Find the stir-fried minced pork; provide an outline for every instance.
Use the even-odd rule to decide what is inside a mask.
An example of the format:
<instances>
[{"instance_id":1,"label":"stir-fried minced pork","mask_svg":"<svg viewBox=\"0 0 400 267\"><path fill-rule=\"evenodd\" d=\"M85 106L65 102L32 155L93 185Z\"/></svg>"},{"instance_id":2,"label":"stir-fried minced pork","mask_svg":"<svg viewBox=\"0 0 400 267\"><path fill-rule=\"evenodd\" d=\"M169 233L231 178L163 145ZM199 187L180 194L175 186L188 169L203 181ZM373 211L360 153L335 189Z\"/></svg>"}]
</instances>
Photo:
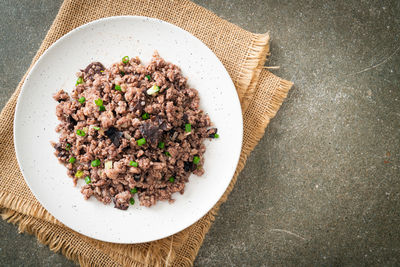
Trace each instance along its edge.
<instances>
[{"instance_id":1,"label":"stir-fried minced pork","mask_svg":"<svg viewBox=\"0 0 400 267\"><path fill-rule=\"evenodd\" d=\"M167 200L173 203L172 194L176 192L183 193L185 185L191 173L203 175L203 169L205 146L203 142L205 138L218 138L217 128L209 128L212 124L208 116L199 107L199 98L197 90L188 87L179 67L165 61L155 52L148 66L141 65L139 58L125 58L106 69L100 62L92 62L84 69L77 73L78 78L76 86L71 95L61 90L54 95L54 99L59 102L56 109L56 115L61 122L55 130L60 134L59 142L53 144L57 158L67 167L69 176L73 178L74 184L80 179L84 179L86 183L80 190L86 200L92 196L106 204L113 201L116 208L126 210L134 201L134 195L137 194L140 204L148 207L155 204L158 200Z\"/></svg>"}]
</instances>

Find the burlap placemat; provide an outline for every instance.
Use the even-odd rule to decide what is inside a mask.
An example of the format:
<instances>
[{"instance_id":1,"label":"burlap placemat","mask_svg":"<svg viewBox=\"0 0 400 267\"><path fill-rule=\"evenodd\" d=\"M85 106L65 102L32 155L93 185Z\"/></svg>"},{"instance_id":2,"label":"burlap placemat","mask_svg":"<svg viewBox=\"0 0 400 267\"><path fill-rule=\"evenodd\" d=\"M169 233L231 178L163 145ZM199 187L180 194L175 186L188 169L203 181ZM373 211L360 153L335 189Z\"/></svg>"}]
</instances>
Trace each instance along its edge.
<instances>
[{"instance_id":1,"label":"burlap placemat","mask_svg":"<svg viewBox=\"0 0 400 267\"><path fill-rule=\"evenodd\" d=\"M219 208L233 188L239 173L243 168L248 156L263 135L268 122L276 113L287 94L292 84L270 73L263 68L269 49L269 34L253 34L218 17L209 11L187 0L145 1L136 0L90 1L67 0L63 4L32 63L33 64L48 47L62 36L78 26L100 18L119 15L138 15L158 18L174 24L190 32L205 43L220 59L229 73L235 85L241 102L244 122L244 139L239 163L231 183L223 196L211 211L190 227L170 237L147 243L130 245L106 243L89 238L71 230L60 223L40 205L28 188L19 170L15 155L13 143L13 117L17 98L26 75L19 84L16 90L0 114L0 143L2 148L0 152L0 207L2 207L2 217L10 222L18 224L20 232L27 232L35 235L39 241L47 245L54 251L60 251L70 259L74 260L85 266L185 266L192 265L205 236L209 229Z\"/></svg>"}]
</instances>

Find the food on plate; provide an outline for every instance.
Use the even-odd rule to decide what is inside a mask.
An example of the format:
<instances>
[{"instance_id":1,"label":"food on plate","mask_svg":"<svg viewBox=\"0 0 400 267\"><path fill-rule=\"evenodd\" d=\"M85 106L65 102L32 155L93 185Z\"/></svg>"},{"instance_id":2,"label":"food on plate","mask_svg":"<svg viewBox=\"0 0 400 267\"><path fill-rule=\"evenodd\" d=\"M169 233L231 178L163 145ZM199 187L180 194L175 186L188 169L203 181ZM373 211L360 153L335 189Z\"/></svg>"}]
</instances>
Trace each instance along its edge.
<instances>
[{"instance_id":1,"label":"food on plate","mask_svg":"<svg viewBox=\"0 0 400 267\"><path fill-rule=\"evenodd\" d=\"M155 52L149 64L144 66L138 58L123 57L120 61L107 68L99 62L93 62L79 72L75 88L70 95L61 89L53 97L59 103L56 108L56 116L61 121L55 130L60 134L59 142L53 144L58 160L67 167L69 176L73 179L75 185L80 178L86 183L80 190L86 200L92 196L106 204L113 201L116 208L124 210L135 203L135 194L141 205L149 207L161 199L173 202L172 194L176 192L183 194L185 185L191 173L200 176L205 172L203 168L205 148L204 140L208 138L218 138L217 129L212 127L212 123L208 115L199 108L200 99L197 91L187 85L187 79L183 76L179 67L165 61Z\"/></svg>"}]
</instances>

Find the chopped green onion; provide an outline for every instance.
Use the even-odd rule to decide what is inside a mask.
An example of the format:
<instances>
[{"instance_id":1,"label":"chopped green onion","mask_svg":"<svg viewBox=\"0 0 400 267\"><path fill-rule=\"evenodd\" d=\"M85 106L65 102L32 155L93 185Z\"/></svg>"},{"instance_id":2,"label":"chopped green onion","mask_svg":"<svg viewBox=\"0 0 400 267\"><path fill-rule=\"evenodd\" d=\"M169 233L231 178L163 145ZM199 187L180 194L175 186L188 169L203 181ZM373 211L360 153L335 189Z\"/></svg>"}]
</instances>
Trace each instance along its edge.
<instances>
[{"instance_id":1,"label":"chopped green onion","mask_svg":"<svg viewBox=\"0 0 400 267\"><path fill-rule=\"evenodd\" d=\"M143 115L142 113L142 119L146 120L150 118L150 115L148 113L144 113Z\"/></svg>"},{"instance_id":2,"label":"chopped green onion","mask_svg":"<svg viewBox=\"0 0 400 267\"><path fill-rule=\"evenodd\" d=\"M103 101L100 97L99 99L95 100L94 101L97 106L102 106L103 105Z\"/></svg>"},{"instance_id":3,"label":"chopped green onion","mask_svg":"<svg viewBox=\"0 0 400 267\"><path fill-rule=\"evenodd\" d=\"M175 180L175 179L172 175L169 179L169 180L172 184Z\"/></svg>"},{"instance_id":4,"label":"chopped green onion","mask_svg":"<svg viewBox=\"0 0 400 267\"><path fill-rule=\"evenodd\" d=\"M133 205L134 205L135 201L134 198L130 198L130 204Z\"/></svg>"},{"instance_id":5,"label":"chopped green onion","mask_svg":"<svg viewBox=\"0 0 400 267\"><path fill-rule=\"evenodd\" d=\"M84 172L82 170L78 170L75 175L75 177L80 178L81 178Z\"/></svg>"},{"instance_id":6,"label":"chopped green onion","mask_svg":"<svg viewBox=\"0 0 400 267\"><path fill-rule=\"evenodd\" d=\"M142 146L142 145L146 144L146 139L144 138L142 138L138 140L137 141L138 146Z\"/></svg>"},{"instance_id":7,"label":"chopped green onion","mask_svg":"<svg viewBox=\"0 0 400 267\"><path fill-rule=\"evenodd\" d=\"M67 143L66 146L65 150L68 151L70 150L71 146L71 144Z\"/></svg>"},{"instance_id":8,"label":"chopped green onion","mask_svg":"<svg viewBox=\"0 0 400 267\"><path fill-rule=\"evenodd\" d=\"M197 165L200 161L200 157L196 156L194 156L193 159L193 163Z\"/></svg>"},{"instance_id":9,"label":"chopped green onion","mask_svg":"<svg viewBox=\"0 0 400 267\"><path fill-rule=\"evenodd\" d=\"M119 85L115 85L115 90L120 91L121 91L121 86Z\"/></svg>"},{"instance_id":10,"label":"chopped green onion","mask_svg":"<svg viewBox=\"0 0 400 267\"><path fill-rule=\"evenodd\" d=\"M165 147L165 143L163 142L159 142L158 146L161 150L162 149Z\"/></svg>"},{"instance_id":11,"label":"chopped green onion","mask_svg":"<svg viewBox=\"0 0 400 267\"><path fill-rule=\"evenodd\" d=\"M83 78L81 77L80 76L77 80L76 85L84 83L83 82Z\"/></svg>"},{"instance_id":12,"label":"chopped green onion","mask_svg":"<svg viewBox=\"0 0 400 267\"><path fill-rule=\"evenodd\" d=\"M134 161L130 161L129 165L134 167L138 167L138 163Z\"/></svg>"},{"instance_id":13,"label":"chopped green onion","mask_svg":"<svg viewBox=\"0 0 400 267\"><path fill-rule=\"evenodd\" d=\"M146 91L148 95L152 95L160 91L160 87L155 84L153 86Z\"/></svg>"},{"instance_id":14,"label":"chopped green onion","mask_svg":"<svg viewBox=\"0 0 400 267\"><path fill-rule=\"evenodd\" d=\"M105 107L103 105L99 107L99 111L105 111Z\"/></svg>"},{"instance_id":15,"label":"chopped green onion","mask_svg":"<svg viewBox=\"0 0 400 267\"><path fill-rule=\"evenodd\" d=\"M187 123L189 124L185 124L185 132L191 132L191 124Z\"/></svg>"},{"instance_id":16,"label":"chopped green onion","mask_svg":"<svg viewBox=\"0 0 400 267\"><path fill-rule=\"evenodd\" d=\"M105 72L103 71L105 70L100 70L101 73Z\"/></svg>"},{"instance_id":17,"label":"chopped green onion","mask_svg":"<svg viewBox=\"0 0 400 267\"><path fill-rule=\"evenodd\" d=\"M105 169L112 169L113 165L113 162L111 161L106 161L104 165L105 165Z\"/></svg>"},{"instance_id":18,"label":"chopped green onion","mask_svg":"<svg viewBox=\"0 0 400 267\"><path fill-rule=\"evenodd\" d=\"M171 154L167 151L164 153L169 157L171 157Z\"/></svg>"},{"instance_id":19,"label":"chopped green onion","mask_svg":"<svg viewBox=\"0 0 400 267\"><path fill-rule=\"evenodd\" d=\"M219 134L215 133L217 134L214 134L214 138L219 138Z\"/></svg>"},{"instance_id":20,"label":"chopped green onion","mask_svg":"<svg viewBox=\"0 0 400 267\"><path fill-rule=\"evenodd\" d=\"M71 164L75 163L76 159L75 157L71 157L69 160L69 163L73 163Z\"/></svg>"},{"instance_id":21,"label":"chopped green onion","mask_svg":"<svg viewBox=\"0 0 400 267\"><path fill-rule=\"evenodd\" d=\"M93 167L98 167L101 163L99 159L97 159L93 161L92 160L91 165Z\"/></svg>"},{"instance_id":22,"label":"chopped green onion","mask_svg":"<svg viewBox=\"0 0 400 267\"><path fill-rule=\"evenodd\" d=\"M133 194L137 193L137 188L136 187L131 189L130 190L131 194Z\"/></svg>"},{"instance_id":23,"label":"chopped green onion","mask_svg":"<svg viewBox=\"0 0 400 267\"><path fill-rule=\"evenodd\" d=\"M122 58L122 62L126 64L127 63L129 62L129 58L130 57L126 56Z\"/></svg>"},{"instance_id":24,"label":"chopped green onion","mask_svg":"<svg viewBox=\"0 0 400 267\"><path fill-rule=\"evenodd\" d=\"M89 176L86 176L85 179L86 184L90 184L91 182L91 180Z\"/></svg>"},{"instance_id":25,"label":"chopped green onion","mask_svg":"<svg viewBox=\"0 0 400 267\"><path fill-rule=\"evenodd\" d=\"M149 75L144 76L149 80L147 81L151 81L151 76Z\"/></svg>"},{"instance_id":26,"label":"chopped green onion","mask_svg":"<svg viewBox=\"0 0 400 267\"><path fill-rule=\"evenodd\" d=\"M93 125L93 129L98 130L100 130L100 127L94 126Z\"/></svg>"},{"instance_id":27,"label":"chopped green onion","mask_svg":"<svg viewBox=\"0 0 400 267\"><path fill-rule=\"evenodd\" d=\"M84 103L86 99L84 98L86 97L82 97L78 100L82 105Z\"/></svg>"},{"instance_id":28,"label":"chopped green onion","mask_svg":"<svg viewBox=\"0 0 400 267\"><path fill-rule=\"evenodd\" d=\"M120 75L123 76L125 75L125 72L121 71L120 70Z\"/></svg>"},{"instance_id":29,"label":"chopped green onion","mask_svg":"<svg viewBox=\"0 0 400 267\"><path fill-rule=\"evenodd\" d=\"M77 135L84 137L86 134L83 130L78 129L77 132L76 130Z\"/></svg>"}]
</instances>

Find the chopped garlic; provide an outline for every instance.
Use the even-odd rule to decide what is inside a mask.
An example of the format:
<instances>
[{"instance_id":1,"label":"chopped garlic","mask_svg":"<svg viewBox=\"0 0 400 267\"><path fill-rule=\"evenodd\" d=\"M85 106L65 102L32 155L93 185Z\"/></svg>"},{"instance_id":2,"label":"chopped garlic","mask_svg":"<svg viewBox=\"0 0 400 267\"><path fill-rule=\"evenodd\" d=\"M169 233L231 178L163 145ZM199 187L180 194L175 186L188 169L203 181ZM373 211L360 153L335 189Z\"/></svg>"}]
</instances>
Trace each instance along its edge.
<instances>
[{"instance_id":1,"label":"chopped garlic","mask_svg":"<svg viewBox=\"0 0 400 267\"><path fill-rule=\"evenodd\" d=\"M105 169L107 170L108 169L112 169L113 167L113 162L111 161L106 161L105 164Z\"/></svg>"},{"instance_id":2,"label":"chopped garlic","mask_svg":"<svg viewBox=\"0 0 400 267\"><path fill-rule=\"evenodd\" d=\"M121 90L122 92L126 92L127 88L127 86L124 82L124 84L121 84Z\"/></svg>"},{"instance_id":3,"label":"chopped garlic","mask_svg":"<svg viewBox=\"0 0 400 267\"><path fill-rule=\"evenodd\" d=\"M150 95L152 95L160 91L160 87L155 84L153 86L147 90L147 94Z\"/></svg>"},{"instance_id":4,"label":"chopped garlic","mask_svg":"<svg viewBox=\"0 0 400 267\"><path fill-rule=\"evenodd\" d=\"M80 178L82 177L84 172L82 170L78 170L75 175L75 177Z\"/></svg>"},{"instance_id":5,"label":"chopped garlic","mask_svg":"<svg viewBox=\"0 0 400 267\"><path fill-rule=\"evenodd\" d=\"M123 133L124 137L129 140L133 137L128 133L130 132L126 131L124 132Z\"/></svg>"}]
</instances>

